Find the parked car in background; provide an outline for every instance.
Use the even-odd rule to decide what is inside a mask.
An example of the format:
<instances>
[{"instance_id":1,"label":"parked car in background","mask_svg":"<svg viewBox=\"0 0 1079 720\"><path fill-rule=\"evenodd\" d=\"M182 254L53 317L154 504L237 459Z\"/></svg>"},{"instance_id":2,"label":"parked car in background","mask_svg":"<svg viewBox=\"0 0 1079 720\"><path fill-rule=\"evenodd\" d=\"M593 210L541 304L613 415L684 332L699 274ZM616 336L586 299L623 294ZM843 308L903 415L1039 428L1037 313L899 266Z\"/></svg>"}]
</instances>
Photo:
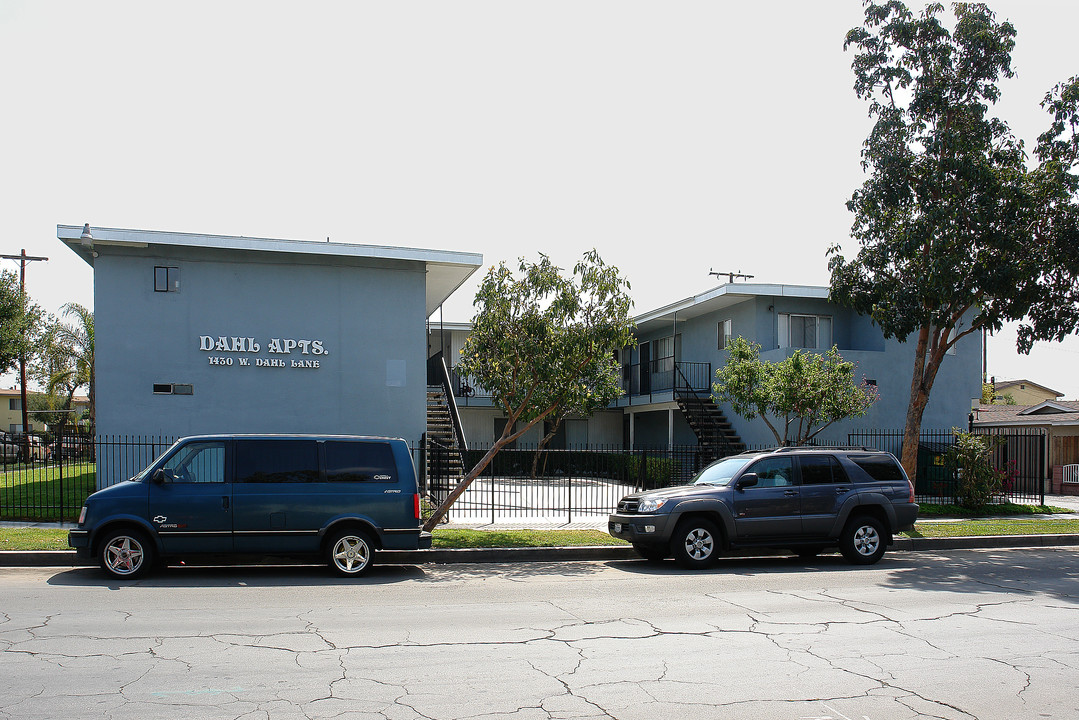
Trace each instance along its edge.
<instances>
[{"instance_id":1,"label":"parked car in background","mask_svg":"<svg viewBox=\"0 0 1079 720\"><path fill-rule=\"evenodd\" d=\"M18 443L5 431L0 434L0 461L7 463L17 462L21 454L21 450Z\"/></svg>"},{"instance_id":2,"label":"parked car in background","mask_svg":"<svg viewBox=\"0 0 1079 720\"><path fill-rule=\"evenodd\" d=\"M47 456L48 460L69 459L73 458L80 459L90 459L93 455L93 441L89 438L78 436L66 436L59 440L55 440L47 447Z\"/></svg>"},{"instance_id":3,"label":"parked car in background","mask_svg":"<svg viewBox=\"0 0 1079 720\"><path fill-rule=\"evenodd\" d=\"M837 546L849 563L872 564L880 560L897 530L914 525L919 507L914 500L914 489L898 461L890 453L862 448L850 449L787 447L729 456L704 468L690 485L636 493L623 498L609 519L609 534L630 542L642 557L657 560L673 556L679 564L693 569L711 566L723 551L750 548L786 549L807 558Z\"/></svg>"}]
</instances>

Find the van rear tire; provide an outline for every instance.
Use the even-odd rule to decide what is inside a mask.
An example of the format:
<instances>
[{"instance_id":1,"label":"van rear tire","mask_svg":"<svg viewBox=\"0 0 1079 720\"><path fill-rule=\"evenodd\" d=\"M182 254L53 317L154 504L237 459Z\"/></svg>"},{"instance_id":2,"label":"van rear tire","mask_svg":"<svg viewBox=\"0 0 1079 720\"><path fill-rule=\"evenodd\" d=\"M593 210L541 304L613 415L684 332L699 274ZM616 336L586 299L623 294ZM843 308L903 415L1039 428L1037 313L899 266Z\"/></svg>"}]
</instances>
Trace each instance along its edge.
<instances>
[{"instance_id":1,"label":"van rear tire","mask_svg":"<svg viewBox=\"0 0 1079 720\"><path fill-rule=\"evenodd\" d=\"M336 532L327 544L327 559L330 569L338 575L345 577L359 577L367 571L373 562L373 545L368 535L362 531L351 529Z\"/></svg>"}]
</instances>

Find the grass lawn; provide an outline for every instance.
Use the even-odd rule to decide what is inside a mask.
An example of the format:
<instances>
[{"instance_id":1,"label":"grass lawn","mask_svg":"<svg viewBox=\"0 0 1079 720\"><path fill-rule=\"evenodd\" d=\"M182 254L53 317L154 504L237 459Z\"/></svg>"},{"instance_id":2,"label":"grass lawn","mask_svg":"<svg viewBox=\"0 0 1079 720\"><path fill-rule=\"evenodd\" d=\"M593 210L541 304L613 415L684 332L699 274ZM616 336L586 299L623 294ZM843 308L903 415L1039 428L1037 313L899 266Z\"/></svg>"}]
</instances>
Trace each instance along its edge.
<instances>
[{"instance_id":1,"label":"grass lawn","mask_svg":"<svg viewBox=\"0 0 1079 720\"><path fill-rule=\"evenodd\" d=\"M520 547L555 547L617 545L628 545L625 541L613 537L604 531L594 530L500 530L446 529L438 528L433 533L433 548L497 548Z\"/></svg>"},{"instance_id":2,"label":"grass lawn","mask_svg":"<svg viewBox=\"0 0 1079 720\"><path fill-rule=\"evenodd\" d=\"M1021 519L980 518L970 520L944 521L928 523L924 522L916 523L913 530L899 533L900 537L925 538L962 537L996 535L1072 534L1079 533L1079 519L1025 518Z\"/></svg>"},{"instance_id":3,"label":"grass lawn","mask_svg":"<svg viewBox=\"0 0 1079 720\"><path fill-rule=\"evenodd\" d=\"M1055 506L1043 506L1008 503L991 504L977 510L971 510L958 505L949 504L945 505L925 503L920 503L919 508L919 518L963 518L1026 515L1037 515L1075 512L1071 509Z\"/></svg>"},{"instance_id":4,"label":"grass lawn","mask_svg":"<svg viewBox=\"0 0 1079 720\"><path fill-rule=\"evenodd\" d=\"M0 474L0 520L16 520L42 522L74 521L77 517L84 499L96 489L96 465L88 463L64 463L62 467L58 464L20 465L7 466Z\"/></svg>"},{"instance_id":5,"label":"grass lawn","mask_svg":"<svg viewBox=\"0 0 1079 720\"><path fill-rule=\"evenodd\" d=\"M596 530L484 530L439 528L434 531L433 548L557 547L613 545L626 545L624 541L612 537L605 532ZM898 533L898 537L921 538L1040 534L1079 534L1079 519L1026 518L1020 519L980 519L916 523L914 530ZM0 550L67 550L67 530L51 528L0 528Z\"/></svg>"}]
</instances>

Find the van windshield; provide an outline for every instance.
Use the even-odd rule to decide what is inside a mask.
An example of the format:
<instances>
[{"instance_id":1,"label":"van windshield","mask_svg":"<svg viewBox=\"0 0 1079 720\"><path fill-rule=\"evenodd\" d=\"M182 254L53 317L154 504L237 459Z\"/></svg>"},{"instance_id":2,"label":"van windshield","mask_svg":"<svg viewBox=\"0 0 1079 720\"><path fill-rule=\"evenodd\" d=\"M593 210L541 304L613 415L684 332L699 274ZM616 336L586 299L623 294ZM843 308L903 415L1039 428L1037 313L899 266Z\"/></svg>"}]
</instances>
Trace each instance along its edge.
<instances>
[{"instance_id":1,"label":"van windshield","mask_svg":"<svg viewBox=\"0 0 1079 720\"><path fill-rule=\"evenodd\" d=\"M693 484L718 485L725 485L747 465L754 458L744 457L730 457L712 464L703 469L693 480Z\"/></svg>"},{"instance_id":2,"label":"van windshield","mask_svg":"<svg viewBox=\"0 0 1079 720\"><path fill-rule=\"evenodd\" d=\"M137 482L143 482L148 476L150 469L156 466L160 462L162 458L173 452L179 443L179 439L159 455L141 471L129 479L130 481Z\"/></svg>"}]
</instances>

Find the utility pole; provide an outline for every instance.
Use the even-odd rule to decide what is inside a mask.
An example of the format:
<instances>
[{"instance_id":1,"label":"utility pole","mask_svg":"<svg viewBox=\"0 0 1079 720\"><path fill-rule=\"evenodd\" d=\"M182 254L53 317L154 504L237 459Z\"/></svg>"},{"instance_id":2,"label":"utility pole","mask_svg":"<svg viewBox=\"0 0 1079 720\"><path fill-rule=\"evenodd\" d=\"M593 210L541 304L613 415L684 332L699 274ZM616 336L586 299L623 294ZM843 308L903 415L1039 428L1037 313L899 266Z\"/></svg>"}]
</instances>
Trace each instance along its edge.
<instances>
[{"instance_id":1,"label":"utility pole","mask_svg":"<svg viewBox=\"0 0 1079 720\"><path fill-rule=\"evenodd\" d=\"M24 458L29 457L27 392L26 387L26 369L25 346L20 351L19 363L20 367L20 377ZM25 316L26 309L25 276L26 263L34 261L48 261L47 257L27 256L25 249L21 249L20 255L0 255L0 258L18 260L20 264L20 298L22 310ZM23 332L23 340L25 345L25 326Z\"/></svg>"}]
</instances>

